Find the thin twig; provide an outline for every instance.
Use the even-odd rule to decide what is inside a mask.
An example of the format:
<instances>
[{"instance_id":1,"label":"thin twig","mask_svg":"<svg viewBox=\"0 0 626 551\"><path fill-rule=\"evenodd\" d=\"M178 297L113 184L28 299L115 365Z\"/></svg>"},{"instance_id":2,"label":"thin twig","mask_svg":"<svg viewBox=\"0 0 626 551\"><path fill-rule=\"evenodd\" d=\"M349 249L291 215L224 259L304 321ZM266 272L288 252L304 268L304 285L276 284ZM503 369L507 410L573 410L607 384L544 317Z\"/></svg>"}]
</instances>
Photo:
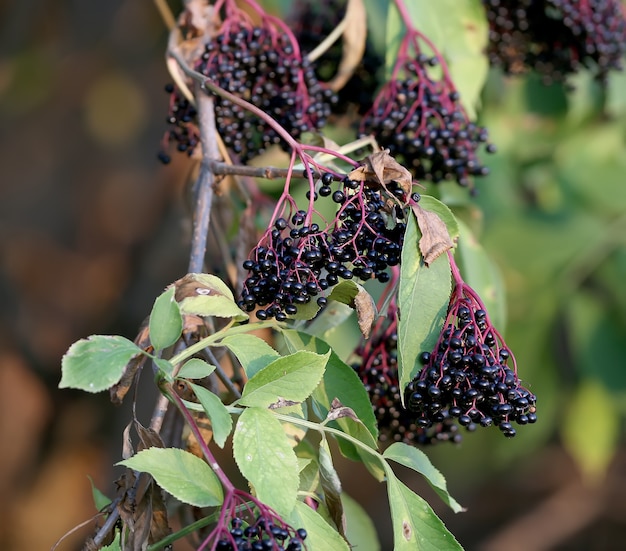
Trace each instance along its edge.
<instances>
[{"instance_id":1,"label":"thin twig","mask_svg":"<svg viewBox=\"0 0 626 551\"><path fill-rule=\"evenodd\" d=\"M215 372L220 380L231 394L237 399L241 398L241 394L239 390L233 383L230 377L225 373L218 360L215 356L213 352L210 348L206 348L203 353L207 358L216 368Z\"/></svg>"},{"instance_id":2,"label":"thin twig","mask_svg":"<svg viewBox=\"0 0 626 551\"><path fill-rule=\"evenodd\" d=\"M235 165L217 161L211 161L211 167L216 175L235 175L262 178L267 179L286 178L289 174L289 168L263 167L259 167L243 165ZM308 177L304 174L293 173L292 177L305 179ZM319 177L315 171L313 171L313 177Z\"/></svg>"},{"instance_id":3,"label":"thin twig","mask_svg":"<svg viewBox=\"0 0 626 551\"><path fill-rule=\"evenodd\" d=\"M214 189L215 177L210 162L219 158L219 152L217 146L214 106L213 98L200 89L199 85L196 85L196 99L198 107L198 116L202 147L202 158L199 176L194 190L195 210L193 217L193 229L191 251L188 273L199 273L203 271Z\"/></svg>"}]
</instances>

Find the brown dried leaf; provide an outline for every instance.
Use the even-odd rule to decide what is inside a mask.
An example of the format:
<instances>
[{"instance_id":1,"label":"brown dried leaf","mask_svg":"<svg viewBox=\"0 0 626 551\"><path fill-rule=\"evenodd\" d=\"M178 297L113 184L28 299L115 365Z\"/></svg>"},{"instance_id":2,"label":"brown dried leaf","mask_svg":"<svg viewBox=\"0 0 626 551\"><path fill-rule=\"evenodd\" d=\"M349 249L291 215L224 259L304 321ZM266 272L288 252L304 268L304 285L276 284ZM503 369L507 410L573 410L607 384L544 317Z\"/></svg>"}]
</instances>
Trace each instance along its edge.
<instances>
[{"instance_id":1,"label":"brown dried leaf","mask_svg":"<svg viewBox=\"0 0 626 551\"><path fill-rule=\"evenodd\" d=\"M341 418L348 417L355 421L360 422L360 420L354 411L349 407L345 406L336 398L334 398L331 403L331 408L327 415L327 420L336 420Z\"/></svg>"},{"instance_id":2,"label":"brown dried leaf","mask_svg":"<svg viewBox=\"0 0 626 551\"><path fill-rule=\"evenodd\" d=\"M360 287L358 292L354 299L354 305L357 315L357 319L360 330L365 340L369 338L372 326L378 314L375 302L372 296L363 288L359 286Z\"/></svg>"},{"instance_id":3,"label":"brown dried leaf","mask_svg":"<svg viewBox=\"0 0 626 551\"><path fill-rule=\"evenodd\" d=\"M152 517L152 502L150 492L146 491L134 509L132 524L129 528L127 543L123 548L128 551L145 551L149 540Z\"/></svg>"},{"instance_id":4,"label":"brown dried leaf","mask_svg":"<svg viewBox=\"0 0 626 551\"><path fill-rule=\"evenodd\" d=\"M137 451L153 447L164 448L165 446L163 441L158 433L154 429L145 427L135 419L134 422L135 429L141 441L141 446L138 447Z\"/></svg>"},{"instance_id":5,"label":"brown dried leaf","mask_svg":"<svg viewBox=\"0 0 626 551\"><path fill-rule=\"evenodd\" d=\"M412 189L412 177L409 171L399 163L389 154L389 150L381 150L368 156L363 160L363 164L352 171L349 175L351 179L359 181L364 181L385 187L393 181L397 182L400 187L409 195Z\"/></svg>"},{"instance_id":6,"label":"brown dried leaf","mask_svg":"<svg viewBox=\"0 0 626 551\"><path fill-rule=\"evenodd\" d=\"M131 359L124 369L122 376L119 382L109 389L110 398L113 404L120 405L133 383L137 374L139 373L147 359L147 356L141 354ZM141 326L138 334L134 341L137 346L146 351L151 351L152 347L149 338L149 321L147 317Z\"/></svg>"},{"instance_id":7,"label":"brown dried leaf","mask_svg":"<svg viewBox=\"0 0 626 551\"><path fill-rule=\"evenodd\" d=\"M171 534L172 530L168 522L168 515L164 500L162 491L157 485L153 483L150 488L150 495L152 503L152 519L150 531L149 543L152 544L161 540L170 534Z\"/></svg>"},{"instance_id":8,"label":"brown dried leaf","mask_svg":"<svg viewBox=\"0 0 626 551\"><path fill-rule=\"evenodd\" d=\"M365 51L367 32L367 13L363 0L348 0L345 17L346 24L343 33L343 41L342 58L336 74L328 84L332 90L337 91L341 89L348 81L351 78L362 59Z\"/></svg>"},{"instance_id":9,"label":"brown dried leaf","mask_svg":"<svg viewBox=\"0 0 626 551\"><path fill-rule=\"evenodd\" d=\"M417 218L418 225L422 236L419 241L419 249L427 266L442 254L453 247L453 243L448 232L446 225L436 213L424 209L415 203L412 208Z\"/></svg>"}]
</instances>

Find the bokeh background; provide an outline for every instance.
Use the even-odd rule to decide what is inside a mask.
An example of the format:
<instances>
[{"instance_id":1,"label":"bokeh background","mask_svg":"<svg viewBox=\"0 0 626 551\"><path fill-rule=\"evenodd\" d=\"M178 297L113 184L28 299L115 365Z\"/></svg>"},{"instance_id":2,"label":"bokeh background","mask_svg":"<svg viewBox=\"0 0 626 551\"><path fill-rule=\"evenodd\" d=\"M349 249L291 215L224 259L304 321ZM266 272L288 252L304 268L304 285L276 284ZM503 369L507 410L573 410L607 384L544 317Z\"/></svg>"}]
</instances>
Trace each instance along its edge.
<instances>
[{"instance_id":1,"label":"bokeh background","mask_svg":"<svg viewBox=\"0 0 626 551\"><path fill-rule=\"evenodd\" d=\"M15 551L47 550L66 531L94 514L89 475L103 491L111 490L117 472L110 466L120 459L121 432L129 417L128 409L111 406L107 396L57 390L61 356L73 341L95 332L133 337L159 291L186 272L190 228L183 187L192 165L181 155L165 168L156 161L167 109L164 26L152 2L93 2L25 0L0 7L0 451L0 548ZM437 190L478 237L506 289L506 340L515 352L523 379L538 396L539 422L520 430L514 440L506 440L496 431L480 431L465 438L463 445L434 447L428 454L448 479L449 490L469 511L456 515L446 510L423 482L406 473L406 480L426 497L467 550L618 550L626 536L626 449L623 431L626 397L626 74L613 75L605 91L587 74L577 76L573 92L559 85L547 87L533 78L506 80L494 73L484 92L482 118L500 152L488 159L493 173L479 184L480 196L470 201L451 185ZM367 507L379 529L383 550L392 549L384 485L377 485L359 465L340 463L345 490ZM75 549L90 530L89 525L69 538L62 549Z\"/></svg>"}]
</instances>

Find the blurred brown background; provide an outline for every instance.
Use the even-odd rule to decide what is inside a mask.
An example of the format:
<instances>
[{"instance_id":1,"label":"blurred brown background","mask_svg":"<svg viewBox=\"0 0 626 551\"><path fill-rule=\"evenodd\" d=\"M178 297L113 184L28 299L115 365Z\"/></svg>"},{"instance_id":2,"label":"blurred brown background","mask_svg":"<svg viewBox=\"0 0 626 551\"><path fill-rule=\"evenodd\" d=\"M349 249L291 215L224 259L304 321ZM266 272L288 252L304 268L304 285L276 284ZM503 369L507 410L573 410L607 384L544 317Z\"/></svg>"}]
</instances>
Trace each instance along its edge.
<instances>
[{"instance_id":1,"label":"blurred brown background","mask_svg":"<svg viewBox=\"0 0 626 551\"><path fill-rule=\"evenodd\" d=\"M61 356L72 342L92 333L134 335L157 294L186 271L189 232L180 192L189 166L179 156L166 168L155 160L165 125L167 98L162 86L169 81L164 62L166 32L152 2L96 2L23 0L0 8L0 416L0 548L15 551L47 550L65 532L94 514L88 475L104 492L111 489L115 474L111 465L120 459L121 431L128 419L128 410L113 408L107 396L57 390ZM460 448L437 448L432 457L447 477L452 494L469 509L464 515L451 515L420 480L412 480L468 550L503 551L528 550L621 550L626 532L626 451L620 447L604 483L587 483L559 441L546 435L525 450L526 442L521 437L505 451L502 443L485 462L485 440L478 439ZM379 525L384 550L390 549L390 532L384 485L372 484L365 470L350 464L341 464L346 490L364 504ZM90 526L71 536L62 549L78 548ZM594 446L594 431L588 434L589 446Z\"/></svg>"}]
</instances>

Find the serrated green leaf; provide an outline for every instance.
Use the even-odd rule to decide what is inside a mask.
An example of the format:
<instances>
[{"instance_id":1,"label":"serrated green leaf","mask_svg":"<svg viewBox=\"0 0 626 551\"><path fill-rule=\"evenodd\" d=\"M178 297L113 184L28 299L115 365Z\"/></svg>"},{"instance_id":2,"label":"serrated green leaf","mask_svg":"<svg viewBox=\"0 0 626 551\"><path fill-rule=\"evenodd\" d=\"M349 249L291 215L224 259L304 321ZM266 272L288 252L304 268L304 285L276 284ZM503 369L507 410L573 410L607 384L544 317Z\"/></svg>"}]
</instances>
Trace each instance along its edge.
<instances>
[{"instance_id":1,"label":"serrated green leaf","mask_svg":"<svg viewBox=\"0 0 626 551\"><path fill-rule=\"evenodd\" d=\"M592 482L597 482L604 477L607 468L614 456L617 449L620 437L620 418L619 413L608 390L599 382L588 379L583 381L574 395L570 400L562 430L565 447L575 459L585 476ZM593 446L589 441L589 434L593 434Z\"/></svg>"},{"instance_id":2,"label":"serrated green leaf","mask_svg":"<svg viewBox=\"0 0 626 551\"><path fill-rule=\"evenodd\" d=\"M192 454L184 450L173 448L157 448L153 447L141 451L128 459L118 462L117 465L122 465L137 471L149 473L162 488L182 502L199 507L216 506L223 502L223 490L218 478L206 462Z\"/></svg>"},{"instance_id":3,"label":"serrated green leaf","mask_svg":"<svg viewBox=\"0 0 626 551\"><path fill-rule=\"evenodd\" d=\"M155 301L149 319L149 329L150 341L155 350L162 350L174 344L178 339L182 332L182 317L179 306L175 299L175 288L172 286L159 296Z\"/></svg>"},{"instance_id":4,"label":"serrated green leaf","mask_svg":"<svg viewBox=\"0 0 626 551\"><path fill-rule=\"evenodd\" d=\"M306 545L307 551L350 551L348 544L333 527L329 524L315 511L310 507L301 501L297 501L291 519L291 524L295 526L305 528L307 532Z\"/></svg>"},{"instance_id":5,"label":"serrated green leaf","mask_svg":"<svg viewBox=\"0 0 626 551\"><path fill-rule=\"evenodd\" d=\"M62 376L58 388L76 388L87 392L96 393L108 389L119 381L128 362L143 351L131 341L121 336L115 336L94 335L73 343L62 358Z\"/></svg>"},{"instance_id":6,"label":"serrated green leaf","mask_svg":"<svg viewBox=\"0 0 626 551\"><path fill-rule=\"evenodd\" d=\"M394 539L394 551L458 551L463 549L425 500L416 494L396 478L392 470L388 469L387 487L391 511Z\"/></svg>"},{"instance_id":7,"label":"serrated green leaf","mask_svg":"<svg viewBox=\"0 0 626 551\"><path fill-rule=\"evenodd\" d=\"M204 291L199 291L199 294L203 292L215 295L221 295L233 301L235 300L232 292L228 286L218 277L212 274L200 273L189 273L184 278L188 285L189 281L196 283L199 289L204 289Z\"/></svg>"},{"instance_id":8,"label":"serrated green leaf","mask_svg":"<svg viewBox=\"0 0 626 551\"><path fill-rule=\"evenodd\" d=\"M248 314L241 310L234 301L227 297L219 295L200 295L188 297L182 300L180 304L180 309L183 314L189 314L204 317L211 317L232 318L236 321L244 321L249 318Z\"/></svg>"},{"instance_id":9,"label":"serrated green leaf","mask_svg":"<svg viewBox=\"0 0 626 551\"><path fill-rule=\"evenodd\" d=\"M281 400L298 403L307 399L319 383L322 378L330 353L322 355L305 350L301 350L290 355L278 358L264 368L247 381L243 390L242 396L236 403L248 406L266 407L275 404Z\"/></svg>"},{"instance_id":10,"label":"serrated green leaf","mask_svg":"<svg viewBox=\"0 0 626 551\"><path fill-rule=\"evenodd\" d=\"M374 438L378 438L378 432L376 420L368 394L355 371L338 357L324 341L309 334L293 330L282 330L287 348L292 352L306 350L326 355L330 350L330 354L322 380L311 396L318 407L318 411L323 418L330 412L332 400L337 398L343 405L351 408L363 423Z\"/></svg>"},{"instance_id":11,"label":"serrated green leaf","mask_svg":"<svg viewBox=\"0 0 626 551\"><path fill-rule=\"evenodd\" d=\"M220 448L224 448L224 444L232 429L232 418L225 406L217 395L203 387L189 382L189 385L194 392L211 423L211 427L213 432L213 439Z\"/></svg>"},{"instance_id":12,"label":"serrated green leaf","mask_svg":"<svg viewBox=\"0 0 626 551\"><path fill-rule=\"evenodd\" d=\"M243 476L251 483L258 498L264 503L276 510L281 516L289 517L295 505L299 483L298 466L297 458L285 433L281 424L271 412L261 408L253 407L245 409L238 419L233 438L233 451L235 460Z\"/></svg>"},{"instance_id":13,"label":"serrated green leaf","mask_svg":"<svg viewBox=\"0 0 626 551\"><path fill-rule=\"evenodd\" d=\"M375 525L363 507L354 499L344 492L342 495L342 500L346 521L346 537L352 549L360 551L381 551L381 546Z\"/></svg>"},{"instance_id":14,"label":"serrated green leaf","mask_svg":"<svg viewBox=\"0 0 626 551\"><path fill-rule=\"evenodd\" d=\"M431 486L443 501L456 513L464 511L464 508L448 493L446 480L439 470L431 463L429 458L420 450L414 447L400 442L396 442L386 449L383 455L385 459L392 460L423 475Z\"/></svg>"},{"instance_id":15,"label":"serrated green leaf","mask_svg":"<svg viewBox=\"0 0 626 551\"><path fill-rule=\"evenodd\" d=\"M97 488L92 478L88 476L91 485L92 495L95 507L97 511L101 511L111 503L111 499L107 496L101 491Z\"/></svg>"},{"instance_id":16,"label":"serrated green leaf","mask_svg":"<svg viewBox=\"0 0 626 551\"><path fill-rule=\"evenodd\" d=\"M280 357L280 356L269 344L259 337L249 334L241 334L226 337L220 341L220 345L227 347L237 358L241 364L248 378L252 377L262 369Z\"/></svg>"},{"instance_id":17,"label":"serrated green leaf","mask_svg":"<svg viewBox=\"0 0 626 551\"><path fill-rule=\"evenodd\" d=\"M504 333L506 320L506 297L502 281L497 269L481 245L466 224L459 220L458 224L460 232L456 254L458 255L457 261L465 282L473 288L484 302L492 324L497 328L499 332Z\"/></svg>"},{"instance_id":18,"label":"serrated green leaf","mask_svg":"<svg viewBox=\"0 0 626 551\"><path fill-rule=\"evenodd\" d=\"M398 303L400 314L398 326L398 363L400 388L404 388L421 368L417 357L423 351L431 351L435 345L446 314L451 292L451 276L449 260L446 254L441 255L427 267L424 263L418 248L418 242L421 237L414 213L410 212L409 216L401 259L401 270L398 297Z\"/></svg>"},{"instance_id":19,"label":"serrated green leaf","mask_svg":"<svg viewBox=\"0 0 626 551\"><path fill-rule=\"evenodd\" d=\"M184 364L178 372L177 377L183 379L200 379L206 377L212 373L216 368L215 366L204 361L198 358L192 358Z\"/></svg>"},{"instance_id":20,"label":"serrated green leaf","mask_svg":"<svg viewBox=\"0 0 626 551\"><path fill-rule=\"evenodd\" d=\"M453 241L459 236L460 230L458 221L448 206L432 196L428 195L422 195L418 204L424 209L436 213L446 226L450 237Z\"/></svg>"}]
</instances>

